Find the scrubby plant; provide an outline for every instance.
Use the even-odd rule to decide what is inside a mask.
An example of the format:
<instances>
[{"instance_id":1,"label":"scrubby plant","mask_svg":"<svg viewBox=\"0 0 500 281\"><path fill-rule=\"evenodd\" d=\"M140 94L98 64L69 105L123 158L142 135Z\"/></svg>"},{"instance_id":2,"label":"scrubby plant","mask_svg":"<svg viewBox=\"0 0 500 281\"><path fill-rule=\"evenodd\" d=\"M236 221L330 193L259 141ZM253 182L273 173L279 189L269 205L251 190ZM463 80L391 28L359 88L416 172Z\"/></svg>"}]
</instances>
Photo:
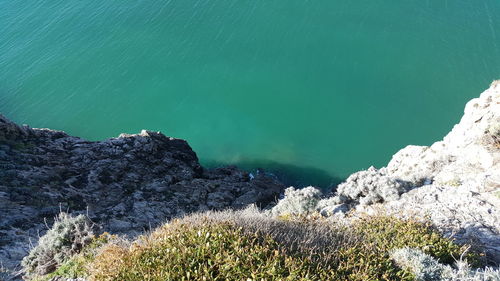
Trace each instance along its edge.
<instances>
[{"instance_id":1,"label":"scrubby plant","mask_svg":"<svg viewBox=\"0 0 500 281\"><path fill-rule=\"evenodd\" d=\"M327 262L331 258L335 258L333 253L338 249L346 245L356 243L357 239L345 226L336 223L334 224L330 223L320 216L311 215L306 217L301 215L296 216L290 215L276 218L268 216L261 212L256 207L251 207L246 209L237 211L209 212L191 215L182 219L182 221L191 225L197 225L204 224L208 221L215 224L223 222L230 222L241 229L245 233L251 235L256 234L270 237L278 243L283 251L292 254L297 252L306 253L312 256L321 257L322 261Z\"/></svg>"},{"instance_id":2,"label":"scrubby plant","mask_svg":"<svg viewBox=\"0 0 500 281\"><path fill-rule=\"evenodd\" d=\"M369 217L354 221L350 226L341 225L330 220L309 220L302 218L295 220L283 220L267 217L254 210L214 212L192 215L165 225L153 232L129 243L107 243L87 266L90 280L249 280L414 280L414 274L404 268L398 267L391 257L391 253L394 249L409 246L419 249L446 263L463 254L464 249L450 240L442 237L429 225L417 222L386 217ZM472 259L474 255L464 254Z\"/></svg>"},{"instance_id":3,"label":"scrubby plant","mask_svg":"<svg viewBox=\"0 0 500 281\"><path fill-rule=\"evenodd\" d=\"M474 269L467 263L459 260L456 264L456 270L448 271L446 272L451 272L449 276L444 275L447 277L443 280L458 281L500 281L500 268L496 268L488 267L484 268Z\"/></svg>"},{"instance_id":4,"label":"scrubby plant","mask_svg":"<svg viewBox=\"0 0 500 281\"><path fill-rule=\"evenodd\" d=\"M52 227L40 238L36 247L32 248L28 255L23 259L21 264L26 278L31 279L48 274L54 271L73 256L81 251L87 245L91 243L94 236L94 226L85 215L72 216L66 213L60 213L56 218Z\"/></svg>"},{"instance_id":5,"label":"scrubby plant","mask_svg":"<svg viewBox=\"0 0 500 281\"><path fill-rule=\"evenodd\" d=\"M322 195L321 191L311 186L301 189L295 189L294 187L290 187L285 190L284 198L279 201L275 207L271 211L274 216L301 215L306 215L312 212L316 211L316 207Z\"/></svg>"},{"instance_id":6,"label":"scrubby plant","mask_svg":"<svg viewBox=\"0 0 500 281\"><path fill-rule=\"evenodd\" d=\"M261 280L324 280L331 274L323 268L318 268L307 256L293 255L287 255L281 252L278 244L272 238L255 234L251 235L244 233L241 229L230 223L211 224L196 226L187 225L181 222L175 222L159 229L150 235L125 248L114 244L109 245L104 248L102 254L97 257L90 268L92 280L195 280Z\"/></svg>"},{"instance_id":7,"label":"scrubby plant","mask_svg":"<svg viewBox=\"0 0 500 281\"><path fill-rule=\"evenodd\" d=\"M83 248L79 253L74 255L56 269L55 271L43 276L38 276L33 279L33 281L51 281L55 279L60 278L64 280L69 279L73 280L78 281L78 278L84 278L88 276L87 265L92 262L102 246L113 241L113 243L118 243L118 241L122 241L118 236L107 233L104 233L92 239L92 242Z\"/></svg>"},{"instance_id":8,"label":"scrubby plant","mask_svg":"<svg viewBox=\"0 0 500 281\"><path fill-rule=\"evenodd\" d=\"M500 281L500 269L495 269L488 267L484 269L471 269L467 262L463 261L457 261L454 268L449 265L440 264L438 260L418 249L404 247L406 248L397 249L391 252L391 256L396 263L401 267L410 271L414 274L417 281Z\"/></svg>"},{"instance_id":9,"label":"scrubby plant","mask_svg":"<svg viewBox=\"0 0 500 281\"><path fill-rule=\"evenodd\" d=\"M394 250L391 254L391 258L401 267L407 269L412 272L415 276L415 280L428 281L437 281L442 280L442 277L447 269L445 265L439 263L436 259L431 256L426 254L420 250L406 247L404 248Z\"/></svg>"},{"instance_id":10,"label":"scrubby plant","mask_svg":"<svg viewBox=\"0 0 500 281\"><path fill-rule=\"evenodd\" d=\"M409 247L422 249L426 253L436 258L441 262L447 264L451 264L458 258L462 256L477 265L480 256L474 252L468 252L469 246L454 244L453 240L445 238L429 223L408 219L399 219L387 216L367 216L352 225L354 231L360 234L364 240L369 241L375 244L377 248L385 249L388 253L391 249Z\"/></svg>"},{"instance_id":11,"label":"scrubby plant","mask_svg":"<svg viewBox=\"0 0 500 281\"><path fill-rule=\"evenodd\" d=\"M385 216L367 216L352 223L349 228L358 238L359 242L353 245L339 249L337 253L339 260L335 270L342 274L346 280L412 280L413 276L409 272L396 268L390 257L390 252L395 248L401 248L401 245L413 245L413 247L421 249L442 260L448 261L455 256L459 256L464 253L465 248L455 244L450 240L443 237L429 225L415 221L399 219ZM475 257L471 254L471 260Z\"/></svg>"},{"instance_id":12,"label":"scrubby plant","mask_svg":"<svg viewBox=\"0 0 500 281\"><path fill-rule=\"evenodd\" d=\"M338 185L336 195L344 201L341 203L358 202L363 205L370 205L376 203L393 201L399 199L401 194L407 191L411 188L412 184L393 177L388 175L386 168L377 169L372 166L366 170L357 172L349 176L346 181Z\"/></svg>"}]
</instances>

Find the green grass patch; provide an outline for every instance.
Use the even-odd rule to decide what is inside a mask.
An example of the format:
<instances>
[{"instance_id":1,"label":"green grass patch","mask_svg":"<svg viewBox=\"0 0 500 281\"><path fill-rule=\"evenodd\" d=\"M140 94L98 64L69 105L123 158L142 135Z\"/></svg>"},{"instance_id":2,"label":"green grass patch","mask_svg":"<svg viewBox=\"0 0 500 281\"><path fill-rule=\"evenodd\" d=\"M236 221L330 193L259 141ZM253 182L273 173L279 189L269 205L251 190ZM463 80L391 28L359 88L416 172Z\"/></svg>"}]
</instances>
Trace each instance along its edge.
<instances>
[{"instance_id":1,"label":"green grass patch","mask_svg":"<svg viewBox=\"0 0 500 281\"><path fill-rule=\"evenodd\" d=\"M166 280L413 280L414 276L409 272L397 267L390 257L391 250L406 247L417 248L445 263L452 263L464 253L466 247L455 244L452 240L443 237L428 224L407 220L403 220L387 217L369 217L358 221L349 227L341 226L325 221L290 220L278 222L270 222L262 217L261 229L253 228L255 221L250 223L245 228L245 219L235 215L233 219L227 217L215 219L201 216L196 219L179 220L165 225L148 235L143 236L129 244L108 243L87 266L90 280L149 280L153 281ZM325 241L320 239L312 242L304 232L314 232L316 227L324 231L325 223L335 230L336 235L341 241L330 241L332 246L324 245ZM473 253L464 255L472 262L477 258ZM280 233L285 230L293 234Z\"/></svg>"}]
</instances>

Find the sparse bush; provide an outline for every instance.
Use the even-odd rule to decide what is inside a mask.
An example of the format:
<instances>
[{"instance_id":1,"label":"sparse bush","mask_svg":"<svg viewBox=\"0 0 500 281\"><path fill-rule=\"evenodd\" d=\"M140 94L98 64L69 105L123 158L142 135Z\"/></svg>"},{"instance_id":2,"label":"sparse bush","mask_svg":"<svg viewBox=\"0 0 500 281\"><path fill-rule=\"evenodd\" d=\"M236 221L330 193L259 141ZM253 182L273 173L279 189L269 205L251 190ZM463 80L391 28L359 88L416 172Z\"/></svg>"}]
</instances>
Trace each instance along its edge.
<instances>
[{"instance_id":1,"label":"sparse bush","mask_svg":"<svg viewBox=\"0 0 500 281\"><path fill-rule=\"evenodd\" d=\"M349 176L344 183L341 183L337 188L336 195L343 199L343 203L358 202L363 205L370 205L376 203L398 200L401 194L405 192L410 188L411 184L388 175L385 168L378 169L371 167L369 169L357 172Z\"/></svg>"},{"instance_id":2,"label":"sparse bush","mask_svg":"<svg viewBox=\"0 0 500 281\"><path fill-rule=\"evenodd\" d=\"M455 264L456 270L449 265L442 264L433 257L418 249L415 249L406 247L392 251L391 256L398 265L399 266L408 270L414 274L417 281L500 281L500 270L488 267L484 269L471 269L467 262L459 261Z\"/></svg>"},{"instance_id":3,"label":"sparse bush","mask_svg":"<svg viewBox=\"0 0 500 281\"><path fill-rule=\"evenodd\" d=\"M401 267L407 269L412 272L415 276L415 280L437 281L442 280L442 277L447 269L445 265L439 263L436 259L420 250L404 247L406 248L398 249L394 250L391 254L391 256L396 263Z\"/></svg>"},{"instance_id":4,"label":"sparse bush","mask_svg":"<svg viewBox=\"0 0 500 281\"><path fill-rule=\"evenodd\" d=\"M25 273L25 278L32 279L38 276L42 276L50 273L54 271L60 266L67 261L74 255L80 252L86 245L90 244L94 236L93 225L86 216L82 215L74 217L66 213L61 213L56 219L51 229L49 229L45 235L40 238L37 246L32 249L28 255L23 259L21 264Z\"/></svg>"},{"instance_id":5,"label":"sparse bush","mask_svg":"<svg viewBox=\"0 0 500 281\"><path fill-rule=\"evenodd\" d=\"M474 269L470 267L470 265L465 262L459 261L456 264L456 270L448 271L450 275L448 276L445 275L445 280L456 281L500 281L500 268L487 267L483 269Z\"/></svg>"},{"instance_id":6,"label":"sparse bush","mask_svg":"<svg viewBox=\"0 0 500 281\"><path fill-rule=\"evenodd\" d=\"M441 262L446 264L450 264L454 263L456 259L462 256L475 265L478 263L479 255L473 252L467 252L468 246L464 245L461 246L454 243L453 240L444 238L430 223L423 223L415 220L407 219L401 219L385 216L368 216L353 225L353 230L362 235L364 241L371 241L376 244L377 248L381 248L387 250L387 252L396 248L400 248L409 247L421 249L426 253L436 258Z\"/></svg>"},{"instance_id":7,"label":"sparse bush","mask_svg":"<svg viewBox=\"0 0 500 281\"><path fill-rule=\"evenodd\" d=\"M73 280L78 281L78 278L84 278L88 276L87 265L92 262L102 246L113 241L113 243L118 243L123 240L114 235L111 235L107 233L104 233L99 236L92 239L92 242L83 248L80 253L76 254L57 268L58 269L53 272L43 276L36 277L33 281L52 281L57 278L61 278L61 280Z\"/></svg>"},{"instance_id":8,"label":"sparse bush","mask_svg":"<svg viewBox=\"0 0 500 281\"><path fill-rule=\"evenodd\" d=\"M285 197L281 200L278 203L272 210L272 214L275 216L298 215L306 215L312 212L316 211L316 207L321 197L321 191L311 186L301 189L295 189L294 187L290 187L285 190Z\"/></svg>"},{"instance_id":9,"label":"sparse bush","mask_svg":"<svg viewBox=\"0 0 500 281\"><path fill-rule=\"evenodd\" d=\"M278 244L271 238L255 234L251 235L244 233L241 229L230 223L224 223L193 226L178 221L160 228L150 235L125 248L113 244L106 246L90 267L91 280L159 280L246 280L250 278L254 280L325 280L317 277L327 278L330 273L322 268L318 268L308 258L297 255L287 255L281 252Z\"/></svg>"},{"instance_id":10,"label":"sparse bush","mask_svg":"<svg viewBox=\"0 0 500 281\"><path fill-rule=\"evenodd\" d=\"M251 209L242 211L211 212L192 215L165 225L148 235L143 236L132 243L108 243L88 266L90 280L248 280L345 280L412 280L416 277L410 272L397 266L391 258L392 249L408 246L420 249L444 262L449 262L463 253L463 248L442 237L428 225L416 222L386 217L369 217L355 221L348 227L325 219L312 221L302 218L295 220L282 220L267 217L256 211Z\"/></svg>"}]
</instances>

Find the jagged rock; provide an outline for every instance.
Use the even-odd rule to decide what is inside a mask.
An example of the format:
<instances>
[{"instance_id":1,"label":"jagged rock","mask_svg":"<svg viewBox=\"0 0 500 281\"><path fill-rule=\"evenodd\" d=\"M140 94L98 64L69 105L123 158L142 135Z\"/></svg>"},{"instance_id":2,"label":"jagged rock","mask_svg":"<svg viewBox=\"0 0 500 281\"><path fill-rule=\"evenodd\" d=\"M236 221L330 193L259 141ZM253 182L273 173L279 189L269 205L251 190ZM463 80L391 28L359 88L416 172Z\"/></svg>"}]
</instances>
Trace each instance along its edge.
<instances>
[{"instance_id":1,"label":"jagged rock","mask_svg":"<svg viewBox=\"0 0 500 281\"><path fill-rule=\"evenodd\" d=\"M408 183L395 177L388 176L385 168L378 170L371 166L369 169L355 173L348 177L346 181L338 186L337 191L337 196L341 203L345 203L358 202L364 205L387 201L397 200L403 192L405 192L412 186Z\"/></svg>"},{"instance_id":2,"label":"jagged rock","mask_svg":"<svg viewBox=\"0 0 500 281\"><path fill-rule=\"evenodd\" d=\"M468 101L461 120L443 140L435 143L429 147L423 146L408 146L394 155L387 166L378 170L373 168L353 174L343 183L338 188L331 198L321 200L318 205L326 214L339 213L338 208L349 206L353 216L363 213L374 214L383 213L406 217L429 219L445 234L454 236L457 240L481 245L485 248L490 262L500 264L500 81L496 81L478 98Z\"/></svg>"},{"instance_id":3,"label":"jagged rock","mask_svg":"<svg viewBox=\"0 0 500 281\"><path fill-rule=\"evenodd\" d=\"M449 180L460 182L472 178L477 178L478 174L485 173L491 175L500 175L500 83L494 82L490 88L479 97L468 102L461 120L443 140L435 143L429 147L409 146L395 154L387 167L388 174L399 179L411 182L418 187L426 180L436 180L441 184L445 184Z\"/></svg>"},{"instance_id":4,"label":"jagged rock","mask_svg":"<svg viewBox=\"0 0 500 281\"><path fill-rule=\"evenodd\" d=\"M116 138L94 142L70 136L63 132L44 129L33 129L26 126L19 126L0 115L0 259L5 267L15 267L30 247L30 242L36 245L37 237L48 229L43 222L46 217L49 221L62 211L88 214L93 221L103 226L105 230L113 233L134 235L157 225L168 219L192 212L211 209L240 208L253 203L263 207L277 199L285 187L262 172L251 180L248 174L233 167L228 167L209 170L201 166L196 155L186 141L165 136L159 132L143 131L139 134L123 134Z\"/></svg>"}]
</instances>

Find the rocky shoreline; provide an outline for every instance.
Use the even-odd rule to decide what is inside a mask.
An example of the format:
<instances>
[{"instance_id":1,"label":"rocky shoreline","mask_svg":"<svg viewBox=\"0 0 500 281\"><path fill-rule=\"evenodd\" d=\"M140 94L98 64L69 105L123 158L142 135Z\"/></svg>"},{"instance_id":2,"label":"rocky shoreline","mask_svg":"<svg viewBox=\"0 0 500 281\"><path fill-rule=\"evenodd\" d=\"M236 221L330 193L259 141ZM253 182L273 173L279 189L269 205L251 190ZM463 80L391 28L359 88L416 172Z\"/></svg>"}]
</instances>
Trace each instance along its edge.
<instances>
[{"instance_id":1,"label":"rocky shoreline","mask_svg":"<svg viewBox=\"0 0 500 281\"><path fill-rule=\"evenodd\" d=\"M144 131L134 135L123 134L116 138L98 142L92 142L57 131L19 126L0 115L0 236L0 259L4 267L14 269L52 222L45 220L53 218L62 210L77 214L86 214L105 231L117 234L135 235L158 225L169 219L189 213L210 210L237 209L253 204L263 207L272 207L285 189L284 185L266 174L251 175L234 167L207 169L201 166L196 155L186 141L169 137L157 132ZM325 195L313 187L300 190L287 189L285 196L268 214L277 215L284 213L308 214L314 212L338 220L354 218L360 215L381 213L430 220L441 232L462 242L473 243L486 251L488 264L500 264L500 82L495 82L478 98L470 101L461 120L445 138L429 147L409 146L396 153L387 166L379 169L373 168L353 174L331 194Z\"/></svg>"},{"instance_id":2,"label":"rocky shoreline","mask_svg":"<svg viewBox=\"0 0 500 281\"><path fill-rule=\"evenodd\" d=\"M500 81L496 81L479 97L468 102L465 108L463 117L443 139L429 146L409 146L396 153L386 167L379 170L383 177L391 179L393 183L405 183L399 196L390 197L373 205L361 204L356 207L359 212L373 212L377 210L389 214L397 214L428 219L444 233L462 243L470 243L478 245L486 251L488 262L498 266L500 262ZM352 198L353 182L349 178L338 192ZM379 191L388 190L382 185L373 189ZM368 196L372 196L373 192L367 192Z\"/></svg>"},{"instance_id":3,"label":"rocky shoreline","mask_svg":"<svg viewBox=\"0 0 500 281\"><path fill-rule=\"evenodd\" d=\"M324 215L340 218L353 217L364 214L384 214L430 220L442 233L463 243L470 243L485 250L487 262L498 265L500 261L500 81L494 81L490 88L481 94L479 98L473 99L467 103L461 120L444 139L429 146L418 146L410 145L396 153L386 167L378 169L373 167L353 174L332 193L326 199L322 199L320 191L313 188L306 190L287 190L287 198L302 197L302 202L313 202L310 207L304 208L304 212L319 212ZM274 210L287 211L286 197Z\"/></svg>"},{"instance_id":4,"label":"rocky shoreline","mask_svg":"<svg viewBox=\"0 0 500 281\"><path fill-rule=\"evenodd\" d=\"M171 218L198 211L240 208L253 203L263 207L277 200L285 186L265 174L251 175L234 167L206 169L200 165L196 155L186 141L169 137L157 132L144 131L134 135L123 134L116 138L98 142L92 142L57 131L19 126L0 115L0 259L4 267L11 268L16 267L29 249L46 230L52 219L61 211L86 214L95 222L111 233L134 235L153 228Z\"/></svg>"}]
</instances>

